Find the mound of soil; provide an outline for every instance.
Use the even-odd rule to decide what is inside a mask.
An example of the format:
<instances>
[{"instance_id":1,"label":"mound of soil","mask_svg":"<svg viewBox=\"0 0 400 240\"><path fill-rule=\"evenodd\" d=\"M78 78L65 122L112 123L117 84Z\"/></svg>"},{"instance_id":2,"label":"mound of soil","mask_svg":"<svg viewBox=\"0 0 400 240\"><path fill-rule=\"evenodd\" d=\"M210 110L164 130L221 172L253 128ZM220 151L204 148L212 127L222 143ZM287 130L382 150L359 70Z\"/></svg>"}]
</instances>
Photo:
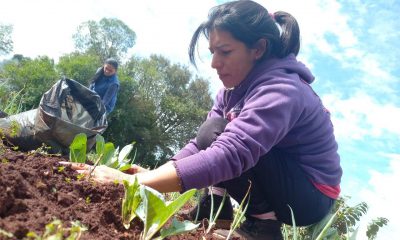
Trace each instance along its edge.
<instances>
[{"instance_id":1,"label":"mound of soil","mask_svg":"<svg viewBox=\"0 0 400 240\"><path fill-rule=\"evenodd\" d=\"M142 222L134 220L127 231L123 226L121 220L121 206L124 190L122 185L110 184L101 184L89 181L85 178L80 178L76 172L68 167L63 168L58 162L68 160L58 156L51 156L38 153L26 153L14 151L3 147L0 142L0 239L23 239L30 230L41 236L45 229L45 225L56 219L62 220L63 227L71 227L71 221L79 220L88 230L84 232L80 239L108 240L113 239L138 239L143 227ZM204 235L204 228L199 228L198 230L169 238L170 239L214 239ZM8 238L1 231L12 233L15 237Z\"/></svg>"}]
</instances>

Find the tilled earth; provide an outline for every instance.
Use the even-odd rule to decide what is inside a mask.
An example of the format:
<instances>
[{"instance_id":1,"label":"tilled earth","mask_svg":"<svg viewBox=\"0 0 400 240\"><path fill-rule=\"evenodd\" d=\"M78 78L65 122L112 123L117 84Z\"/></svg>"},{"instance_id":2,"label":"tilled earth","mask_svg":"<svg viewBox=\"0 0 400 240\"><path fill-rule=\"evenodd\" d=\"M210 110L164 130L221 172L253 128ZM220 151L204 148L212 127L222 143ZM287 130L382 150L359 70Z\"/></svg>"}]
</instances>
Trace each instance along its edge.
<instances>
[{"instance_id":1,"label":"tilled earth","mask_svg":"<svg viewBox=\"0 0 400 240\"><path fill-rule=\"evenodd\" d=\"M34 232L41 236L45 230L45 225L56 219L61 220L65 228L71 227L71 222L78 220L89 230L84 231L80 239L100 240L121 239L139 239L143 226L139 220L132 222L130 229L126 230L123 226L121 220L121 206L124 190L122 185L114 184L101 184L89 181L85 178L80 178L76 172L68 167L63 168L58 162L68 160L59 156L52 156L35 152L28 153L15 151L5 147L0 142L0 239L25 239L27 232ZM204 235L204 226L194 231L169 238L170 239L213 239L210 234ZM9 237L5 235L11 233L14 237Z\"/></svg>"}]
</instances>

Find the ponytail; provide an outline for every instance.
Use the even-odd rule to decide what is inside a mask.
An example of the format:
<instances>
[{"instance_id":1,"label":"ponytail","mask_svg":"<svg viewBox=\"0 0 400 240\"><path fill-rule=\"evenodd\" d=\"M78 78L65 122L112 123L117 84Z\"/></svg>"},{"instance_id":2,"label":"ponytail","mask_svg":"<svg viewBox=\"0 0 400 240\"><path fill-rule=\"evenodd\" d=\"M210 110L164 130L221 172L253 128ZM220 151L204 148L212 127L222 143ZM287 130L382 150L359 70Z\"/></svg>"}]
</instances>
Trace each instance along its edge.
<instances>
[{"instance_id":1,"label":"ponytail","mask_svg":"<svg viewBox=\"0 0 400 240\"><path fill-rule=\"evenodd\" d=\"M280 57L284 57L290 54L294 54L296 57L299 52L300 48L300 31L299 26L295 18L290 14L286 12L282 11L278 11L273 14L273 17L276 23L279 24L282 30L280 38L281 40L281 50L276 54Z\"/></svg>"},{"instance_id":2,"label":"ponytail","mask_svg":"<svg viewBox=\"0 0 400 240\"><path fill-rule=\"evenodd\" d=\"M298 55L300 47L300 32L298 24L295 18L287 12L279 11L274 14L269 14L267 10L261 5L253 1L246 1L238 0L219 5L210 9L207 20L201 24L193 34L189 47L189 58L192 64L196 67L195 58L195 52L199 37L202 33L208 39L211 31L215 29L230 32L235 39L242 42L249 48L253 48L260 39L265 39L267 44L267 50L258 61L262 61L273 56L281 58L285 57L290 54Z\"/></svg>"}]
</instances>

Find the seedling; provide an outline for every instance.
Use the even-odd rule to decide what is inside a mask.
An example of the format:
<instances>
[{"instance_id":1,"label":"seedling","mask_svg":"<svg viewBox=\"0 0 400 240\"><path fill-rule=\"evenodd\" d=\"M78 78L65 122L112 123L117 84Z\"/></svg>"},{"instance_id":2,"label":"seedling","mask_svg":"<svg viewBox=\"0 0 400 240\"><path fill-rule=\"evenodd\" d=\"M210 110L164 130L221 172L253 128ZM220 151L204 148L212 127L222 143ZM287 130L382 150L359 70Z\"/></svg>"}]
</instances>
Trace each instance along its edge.
<instances>
[{"instance_id":1,"label":"seedling","mask_svg":"<svg viewBox=\"0 0 400 240\"><path fill-rule=\"evenodd\" d=\"M119 170L124 171L130 168L136 156L136 152L133 159L128 159L128 155L129 155L133 148L134 143L126 145L120 152L119 147L115 150L114 144L110 142L105 143L104 138L100 135L96 135L96 146L95 153L93 158L94 165L89 174L90 177L97 165L105 165ZM70 162L84 163L86 162L87 154L87 136L82 133L76 135L73 141L70 146Z\"/></svg>"},{"instance_id":2,"label":"seedling","mask_svg":"<svg viewBox=\"0 0 400 240\"><path fill-rule=\"evenodd\" d=\"M235 215L228 234L227 239L231 239L230 238L233 233L237 228L240 224L244 218L244 216L247 210L249 204L250 198L250 192L252 183L249 179L249 187L246 193L246 194L242 200L240 205L239 206L238 210ZM245 202L247 202L246 205L245 204L244 206Z\"/></svg>"},{"instance_id":3,"label":"seedling","mask_svg":"<svg viewBox=\"0 0 400 240\"><path fill-rule=\"evenodd\" d=\"M139 189L139 184L136 177L135 177L134 181L131 185L128 181L124 180L123 182L125 190L124 199L123 197L122 204L122 220L123 224L126 229L129 229L130 225L130 222L136 217L136 213L135 212L141 201L141 200L138 189Z\"/></svg>"},{"instance_id":4,"label":"seedling","mask_svg":"<svg viewBox=\"0 0 400 240\"><path fill-rule=\"evenodd\" d=\"M223 198L219 207L214 216L213 212L214 214L214 199L212 191L212 186L210 190L211 194L211 208L209 222L208 226L206 230L206 233L207 235L216 224L216 220L217 220L220 213L223 207L225 200L227 196L227 195L226 191L223 196Z\"/></svg>"},{"instance_id":5,"label":"seedling","mask_svg":"<svg viewBox=\"0 0 400 240\"><path fill-rule=\"evenodd\" d=\"M85 134L81 133L80 133L75 136L73 141L69 147L70 151L69 156L71 162L81 163L85 163L86 159L87 145L87 137Z\"/></svg>"},{"instance_id":6,"label":"seedling","mask_svg":"<svg viewBox=\"0 0 400 240\"><path fill-rule=\"evenodd\" d=\"M65 170L65 166L59 166L57 169L58 172L60 173L64 171Z\"/></svg>"},{"instance_id":7,"label":"seedling","mask_svg":"<svg viewBox=\"0 0 400 240\"><path fill-rule=\"evenodd\" d=\"M168 236L175 235L186 231L190 231L200 226L187 221L180 223L173 219L173 224L167 229L160 230L172 216L195 194L196 190L194 189L188 191L184 193L171 202L167 203L164 201L162 194L151 188L138 184L136 177L133 183L129 183L128 181L124 181L125 191L125 195L122 206L123 223L125 227L129 226L129 222L133 220L136 216L139 217L144 224L144 228L141 237L142 240L155 239L162 239ZM160 236L157 238L153 238L155 234L160 231Z\"/></svg>"},{"instance_id":8,"label":"seedling","mask_svg":"<svg viewBox=\"0 0 400 240\"><path fill-rule=\"evenodd\" d=\"M187 221L183 222L179 222L176 218L173 218L171 227L170 227L167 229L161 229L160 232L160 237L156 238L157 239L162 239L166 237L176 235L182 233L191 231L195 229L199 226L199 224L195 224L191 222Z\"/></svg>"},{"instance_id":9,"label":"seedling","mask_svg":"<svg viewBox=\"0 0 400 240\"><path fill-rule=\"evenodd\" d=\"M184 193L177 198L173 201L168 204L159 197L161 194L154 190L145 186L140 186L140 193L142 200L141 208L137 209L143 211L137 211L136 213L138 216L144 223L144 229L142 233L142 239L145 240L153 239L153 237L178 210L194 195L196 191L195 189L189 190ZM190 222L186 221L181 224L186 224L188 227L181 227L175 230L182 230L189 231L197 228L199 224L196 225ZM182 232L176 232L171 230L171 232L167 231L171 234L178 234ZM157 239L161 239L167 236L161 236Z\"/></svg>"},{"instance_id":10,"label":"seedling","mask_svg":"<svg viewBox=\"0 0 400 240\"><path fill-rule=\"evenodd\" d=\"M45 231L42 236L38 236L35 232L28 232L27 237L27 239L40 240L60 240L64 239L69 240L79 240L81 236L82 232L86 231L87 229L86 227L82 225L79 221L71 222L71 228L64 228L61 221L56 219L57 220L54 220L50 223L45 226Z\"/></svg>"},{"instance_id":11,"label":"seedling","mask_svg":"<svg viewBox=\"0 0 400 240\"><path fill-rule=\"evenodd\" d=\"M85 175L82 173L81 173L76 176L76 177L78 181L84 178Z\"/></svg>"}]
</instances>

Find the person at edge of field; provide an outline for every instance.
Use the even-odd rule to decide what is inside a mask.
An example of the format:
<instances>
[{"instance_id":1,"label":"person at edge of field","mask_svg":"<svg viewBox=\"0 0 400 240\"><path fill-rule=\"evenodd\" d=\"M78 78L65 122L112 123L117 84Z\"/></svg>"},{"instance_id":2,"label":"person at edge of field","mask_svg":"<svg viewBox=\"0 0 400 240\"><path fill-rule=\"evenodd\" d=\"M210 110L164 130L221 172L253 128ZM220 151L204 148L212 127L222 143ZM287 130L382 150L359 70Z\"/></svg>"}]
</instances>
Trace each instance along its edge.
<instances>
[{"instance_id":1,"label":"person at edge of field","mask_svg":"<svg viewBox=\"0 0 400 240\"><path fill-rule=\"evenodd\" d=\"M119 89L120 84L117 76L118 64L116 60L112 58L107 58L102 67L98 68L94 76L91 80L89 85L89 89L96 92L100 97L102 101L105 106L107 114L110 114L113 110L115 106L117 100L117 96Z\"/></svg>"},{"instance_id":2,"label":"person at edge of field","mask_svg":"<svg viewBox=\"0 0 400 240\"><path fill-rule=\"evenodd\" d=\"M165 164L153 170L148 171L136 166L134 176L106 167L97 167L93 178L101 182L109 182L136 177L140 183L162 192L184 191L195 188L199 189L210 187L208 193L188 216L193 217L195 211L199 207L200 217L209 218L211 193L214 199L214 209L217 209L225 193L240 203L250 186L250 198L245 220L236 231L235 235L248 239L282 239L281 224L292 224L292 208L296 226L303 226L313 224L324 218L329 212L339 195L342 170L330 114L310 85L315 78L308 68L296 59L300 46L300 33L298 24L294 17L288 13L281 11L270 14L261 4L248 0L239 0L225 3L212 8L206 21L201 24L194 33L189 48L190 61L195 65L195 53L199 37L203 34L208 40L212 58L211 67L215 69L224 86L217 94L214 105L208 114L206 121L200 126L196 138L191 141ZM232 221L232 205L227 197L220 215L220 220ZM88 174L90 166L72 166L80 172Z\"/></svg>"}]
</instances>

